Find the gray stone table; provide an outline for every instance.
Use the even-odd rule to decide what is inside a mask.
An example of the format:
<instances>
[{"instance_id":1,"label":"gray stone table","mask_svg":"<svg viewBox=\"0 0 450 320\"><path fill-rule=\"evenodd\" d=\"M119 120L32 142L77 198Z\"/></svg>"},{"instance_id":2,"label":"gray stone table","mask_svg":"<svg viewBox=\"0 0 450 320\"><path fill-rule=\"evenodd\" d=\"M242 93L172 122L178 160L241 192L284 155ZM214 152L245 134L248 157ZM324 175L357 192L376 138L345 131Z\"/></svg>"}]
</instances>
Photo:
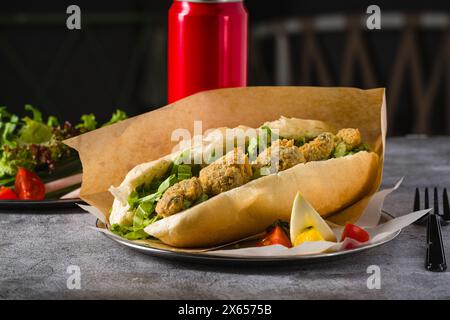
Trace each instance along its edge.
<instances>
[{"instance_id":1,"label":"gray stone table","mask_svg":"<svg viewBox=\"0 0 450 320\"><path fill-rule=\"evenodd\" d=\"M383 246L346 258L325 263L276 267L214 266L188 263L172 262L140 254L119 245L87 227L94 224L95 219L89 214L62 214L48 212L48 214L0 214L0 298L6 299L31 298L69 299L90 298L205 299L321 299L347 298L354 299L395 299L450 298L450 271L445 273L431 273L424 270L425 238L425 227L411 226L405 229L397 239ZM400 177L405 176L404 184L386 200L385 209L398 216L411 211L414 188L427 186L450 187L450 138L411 138L393 138L388 141L383 183L383 187L392 186ZM381 289L369 290L366 285L368 276L367 267L371 265L379 265L381 272ZM81 290L68 290L67 285L69 264L79 266L81 274ZM450 259L450 226L443 228L444 241Z\"/></svg>"}]
</instances>

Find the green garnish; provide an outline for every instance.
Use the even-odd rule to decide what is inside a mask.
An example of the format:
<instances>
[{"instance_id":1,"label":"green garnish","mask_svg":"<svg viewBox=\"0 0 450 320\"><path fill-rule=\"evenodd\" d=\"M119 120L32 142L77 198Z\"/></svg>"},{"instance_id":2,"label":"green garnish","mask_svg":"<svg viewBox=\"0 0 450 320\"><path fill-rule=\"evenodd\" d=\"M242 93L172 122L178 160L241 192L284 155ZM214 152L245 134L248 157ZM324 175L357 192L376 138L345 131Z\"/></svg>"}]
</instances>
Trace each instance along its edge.
<instances>
[{"instance_id":1,"label":"green garnish","mask_svg":"<svg viewBox=\"0 0 450 320\"><path fill-rule=\"evenodd\" d=\"M205 201L209 199L207 198L209 198L207 194L203 193L200 197L194 204L195 205L196 205Z\"/></svg>"},{"instance_id":2,"label":"green garnish","mask_svg":"<svg viewBox=\"0 0 450 320\"><path fill-rule=\"evenodd\" d=\"M294 139L294 144L295 146L300 147L304 145L304 144L308 142L307 141L306 137L302 137Z\"/></svg>"},{"instance_id":3,"label":"green garnish","mask_svg":"<svg viewBox=\"0 0 450 320\"><path fill-rule=\"evenodd\" d=\"M172 167L169 171L169 175L165 179L154 181L137 187L135 191L131 192L128 198L128 203L133 214L133 227L112 226L111 231L125 238L130 240L147 239L149 236L142 230L148 225L160 219L160 217L155 213L156 204L167 190L176 183L183 180L189 179L193 176L192 169L197 167L194 165L182 164L184 160L189 158L190 154L189 150L183 152L175 159ZM207 195L203 194L200 199L194 203L185 199L182 208L187 209L193 205L207 200Z\"/></svg>"},{"instance_id":4,"label":"green garnish","mask_svg":"<svg viewBox=\"0 0 450 320\"><path fill-rule=\"evenodd\" d=\"M110 120L101 126L104 127L113 124L114 124L123 120L127 119L127 115L126 114L123 110L117 109L113 114ZM95 117L94 118L95 120Z\"/></svg>"},{"instance_id":5,"label":"green garnish","mask_svg":"<svg viewBox=\"0 0 450 320\"><path fill-rule=\"evenodd\" d=\"M111 231L116 234L129 240L139 240L146 239L150 237L143 229L152 223L162 218L155 214L154 213L154 203L144 202L139 205L135 211L133 218L133 225L129 227L122 226L115 224L111 226Z\"/></svg>"},{"instance_id":6,"label":"green garnish","mask_svg":"<svg viewBox=\"0 0 450 320\"><path fill-rule=\"evenodd\" d=\"M37 121L35 122L43 123L42 113L39 110L28 104L27 103L24 107L25 110L27 111L31 111L33 116L32 120Z\"/></svg>"},{"instance_id":7,"label":"green garnish","mask_svg":"<svg viewBox=\"0 0 450 320\"><path fill-rule=\"evenodd\" d=\"M336 146L333 153L333 157L336 158L342 157L346 155L347 155L347 147L345 143L343 142L341 142L336 145Z\"/></svg>"},{"instance_id":8,"label":"green garnish","mask_svg":"<svg viewBox=\"0 0 450 320\"><path fill-rule=\"evenodd\" d=\"M264 145L260 139L261 135L262 136L266 143L265 142L265 147L269 147L271 143L271 137L272 133L271 129L267 126L263 126L259 129L262 131L262 135L259 134L259 135L250 139L249 144L247 148L247 152L249 155L249 157L256 157L259 151L259 153L263 151L263 150L258 150L259 147L259 149L263 149Z\"/></svg>"},{"instance_id":9,"label":"green garnish","mask_svg":"<svg viewBox=\"0 0 450 320\"><path fill-rule=\"evenodd\" d=\"M190 157L190 150L188 149L186 149L177 156L174 160L174 165L180 165L178 164L186 163L186 159L187 161Z\"/></svg>"},{"instance_id":10,"label":"green garnish","mask_svg":"<svg viewBox=\"0 0 450 320\"><path fill-rule=\"evenodd\" d=\"M96 128L95 115L82 115L82 122L74 127L68 122L61 123L55 116L50 116L45 120L41 111L27 103L25 110L29 112L28 116L23 117L10 113L5 106L0 107L0 186L12 186L19 166L37 172L40 177L45 180L49 178L66 176L80 171L81 167L77 153L61 142L64 140ZM127 116L122 111L118 110L113 115L112 120L120 120Z\"/></svg>"},{"instance_id":11,"label":"green garnish","mask_svg":"<svg viewBox=\"0 0 450 320\"><path fill-rule=\"evenodd\" d=\"M191 207L193 203L192 202L188 200L184 200L183 203L183 209L187 209Z\"/></svg>"},{"instance_id":12,"label":"green garnish","mask_svg":"<svg viewBox=\"0 0 450 320\"><path fill-rule=\"evenodd\" d=\"M177 182L177 176L174 174L172 174L162 182L158 188L158 193L160 193L162 195L166 190Z\"/></svg>"},{"instance_id":13,"label":"green garnish","mask_svg":"<svg viewBox=\"0 0 450 320\"><path fill-rule=\"evenodd\" d=\"M97 122L95 118L95 115L91 113L92 114L86 114L81 116L82 123L78 124L75 128L84 131L88 131L95 130L97 126Z\"/></svg>"},{"instance_id":14,"label":"green garnish","mask_svg":"<svg viewBox=\"0 0 450 320\"><path fill-rule=\"evenodd\" d=\"M117 224L113 224L111 227L111 232L112 232L117 235L127 239L130 240L141 240L149 238L149 235L141 228L127 227L121 226Z\"/></svg>"},{"instance_id":15,"label":"green garnish","mask_svg":"<svg viewBox=\"0 0 450 320\"><path fill-rule=\"evenodd\" d=\"M347 145L343 142L339 142L336 146L333 152L333 157L335 158L344 157L342 156L352 155L358 152L363 151L370 151L370 147L367 143L363 143L357 147L350 150L347 150Z\"/></svg>"},{"instance_id":16,"label":"green garnish","mask_svg":"<svg viewBox=\"0 0 450 320\"><path fill-rule=\"evenodd\" d=\"M186 179L190 179L192 176L191 166L182 164L177 166L177 177L178 181L181 181Z\"/></svg>"},{"instance_id":17,"label":"green garnish","mask_svg":"<svg viewBox=\"0 0 450 320\"><path fill-rule=\"evenodd\" d=\"M36 144L40 144L51 140L52 134L52 128L41 122L39 122L28 117L26 117L22 120L25 122L24 126L20 129L19 143Z\"/></svg>"},{"instance_id":18,"label":"green garnish","mask_svg":"<svg viewBox=\"0 0 450 320\"><path fill-rule=\"evenodd\" d=\"M52 127L57 127L61 124L59 124L59 120L54 116L49 116L47 122L47 126Z\"/></svg>"}]
</instances>

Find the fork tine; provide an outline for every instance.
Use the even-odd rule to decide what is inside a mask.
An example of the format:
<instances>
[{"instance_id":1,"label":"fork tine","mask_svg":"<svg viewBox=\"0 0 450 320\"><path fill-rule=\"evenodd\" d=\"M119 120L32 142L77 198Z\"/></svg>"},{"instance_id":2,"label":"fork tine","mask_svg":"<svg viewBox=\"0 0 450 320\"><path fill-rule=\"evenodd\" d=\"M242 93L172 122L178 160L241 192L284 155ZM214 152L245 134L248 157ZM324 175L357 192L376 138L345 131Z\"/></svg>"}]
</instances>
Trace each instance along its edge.
<instances>
[{"instance_id":1,"label":"fork tine","mask_svg":"<svg viewBox=\"0 0 450 320\"><path fill-rule=\"evenodd\" d=\"M429 208L429 197L428 188L425 188L425 209Z\"/></svg>"},{"instance_id":2,"label":"fork tine","mask_svg":"<svg viewBox=\"0 0 450 320\"><path fill-rule=\"evenodd\" d=\"M438 194L437 187L435 187L434 190L434 210L433 210L435 214L439 216L439 209Z\"/></svg>"},{"instance_id":3,"label":"fork tine","mask_svg":"<svg viewBox=\"0 0 450 320\"><path fill-rule=\"evenodd\" d=\"M419 188L416 188L415 192L414 203L414 211L419 211L421 208L420 193ZM415 222L414 224L419 225L423 225L427 224L429 214L426 214ZM426 187L425 192L425 208L428 208L429 201L428 194L428 190Z\"/></svg>"},{"instance_id":4,"label":"fork tine","mask_svg":"<svg viewBox=\"0 0 450 320\"><path fill-rule=\"evenodd\" d=\"M414 207L413 211L419 211L420 209L420 195L419 190L417 187L415 191L414 202Z\"/></svg>"},{"instance_id":5,"label":"fork tine","mask_svg":"<svg viewBox=\"0 0 450 320\"><path fill-rule=\"evenodd\" d=\"M442 216L445 221L450 221L450 205L448 197L447 190L448 189L444 188L443 195L443 214Z\"/></svg>"}]
</instances>

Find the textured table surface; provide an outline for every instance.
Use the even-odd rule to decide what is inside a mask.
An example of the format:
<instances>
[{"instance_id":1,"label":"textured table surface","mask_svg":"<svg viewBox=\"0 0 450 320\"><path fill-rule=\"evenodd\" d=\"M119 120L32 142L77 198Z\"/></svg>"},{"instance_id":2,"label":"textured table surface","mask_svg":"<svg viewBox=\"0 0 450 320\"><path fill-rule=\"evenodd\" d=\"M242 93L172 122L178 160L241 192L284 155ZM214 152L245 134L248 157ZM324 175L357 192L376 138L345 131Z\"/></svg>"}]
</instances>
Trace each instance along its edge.
<instances>
[{"instance_id":1,"label":"textured table surface","mask_svg":"<svg viewBox=\"0 0 450 320\"><path fill-rule=\"evenodd\" d=\"M383 298L392 299L450 299L450 271L445 273L431 273L424 270L425 240L425 227L411 226L405 229L397 239L383 246L339 260L304 265L261 267L206 265L172 262L144 255L123 247L86 227L94 224L95 218L88 214L67 214L49 213L45 214L0 214L0 298L7 299L115 298L182 299L375 299ZM411 211L414 188L427 186L450 187L450 138L434 138L395 138L388 140L383 183L383 187L392 186L400 177L406 176L401 188L388 197L383 208L397 216ZM379 266L381 273L381 289L367 289L367 268L372 265ZM67 280L70 275L67 271L69 265L80 266L81 289L67 289ZM448 254L450 258L450 226L444 226L442 231Z\"/></svg>"}]
</instances>

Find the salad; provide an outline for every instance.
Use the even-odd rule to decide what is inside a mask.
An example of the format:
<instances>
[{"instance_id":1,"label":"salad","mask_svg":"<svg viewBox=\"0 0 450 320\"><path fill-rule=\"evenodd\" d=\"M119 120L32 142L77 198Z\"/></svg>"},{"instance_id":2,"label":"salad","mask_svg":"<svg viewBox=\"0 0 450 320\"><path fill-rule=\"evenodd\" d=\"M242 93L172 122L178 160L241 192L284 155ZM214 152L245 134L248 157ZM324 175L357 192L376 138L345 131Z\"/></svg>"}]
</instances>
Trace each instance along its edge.
<instances>
[{"instance_id":1,"label":"salad","mask_svg":"<svg viewBox=\"0 0 450 320\"><path fill-rule=\"evenodd\" d=\"M80 123L73 125L69 121L60 122L58 118L54 116L43 117L42 112L30 105L25 105L25 110L28 114L23 117L10 112L5 106L0 107L0 200L39 200L56 197L75 189L81 182L81 164L77 152L61 142L66 139L95 129L99 126L94 114L82 114ZM118 109L113 114L109 121L100 126L105 126L116 123L127 118L126 112Z\"/></svg>"}]
</instances>

